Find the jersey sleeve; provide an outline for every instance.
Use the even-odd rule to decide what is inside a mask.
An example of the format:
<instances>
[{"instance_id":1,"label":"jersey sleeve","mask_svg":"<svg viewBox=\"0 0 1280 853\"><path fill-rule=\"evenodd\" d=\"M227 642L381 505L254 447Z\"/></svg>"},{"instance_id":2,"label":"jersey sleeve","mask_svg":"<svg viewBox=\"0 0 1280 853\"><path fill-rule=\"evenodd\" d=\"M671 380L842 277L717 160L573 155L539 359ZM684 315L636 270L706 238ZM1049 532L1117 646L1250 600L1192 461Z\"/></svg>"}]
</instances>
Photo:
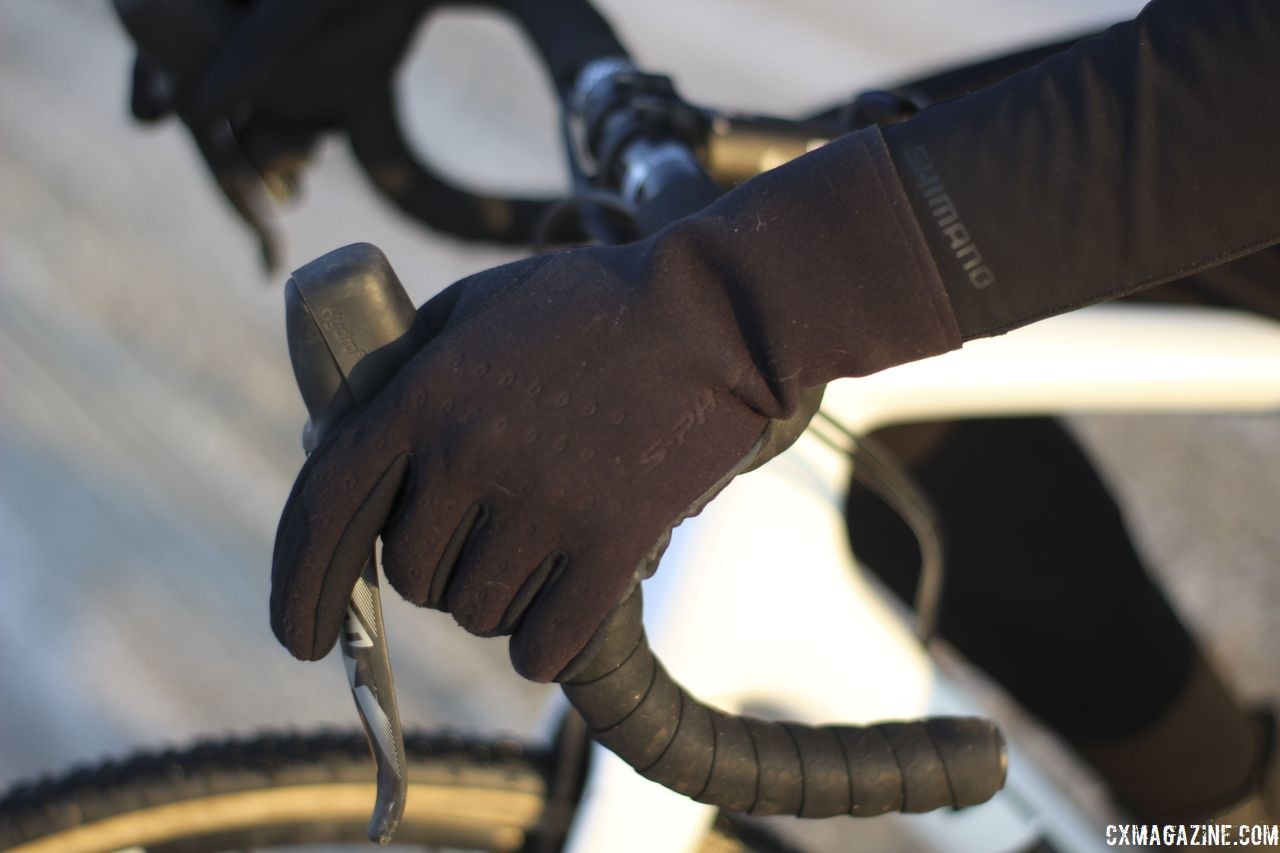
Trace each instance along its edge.
<instances>
[{"instance_id":1,"label":"jersey sleeve","mask_svg":"<svg viewBox=\"0 0 1280 853\"><path fill-rule=\"evenodd\" d=\"M1000 333L1036 320L1204 270L1280 241L1280 4L1274 0L1154 0L1134 20L1113 27L989 88L934 106L884 132L889 151L947 291L963 339Z\"/></svg>"}]
</instances>

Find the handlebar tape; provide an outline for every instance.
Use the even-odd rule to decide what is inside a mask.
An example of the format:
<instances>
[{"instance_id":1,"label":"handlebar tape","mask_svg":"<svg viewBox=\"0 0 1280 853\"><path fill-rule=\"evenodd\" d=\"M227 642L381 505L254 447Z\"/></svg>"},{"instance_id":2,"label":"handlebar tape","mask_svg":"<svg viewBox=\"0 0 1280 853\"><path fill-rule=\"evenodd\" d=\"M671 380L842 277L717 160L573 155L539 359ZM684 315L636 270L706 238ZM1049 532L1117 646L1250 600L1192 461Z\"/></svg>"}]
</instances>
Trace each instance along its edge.
<instances>
[{"instance_id":1,"label":"handlebar tape","mask_svg":"<svg viewBox=\"0 0 1280 853\"><path fill-rule=\"evenodd\" d=\"M845 814L862 817L896 811L917 813L944 807L959 808L988 801L1004 784L1007 762L1003 738L991 722L975 718L944 717L866 726L813 726L727 714L701 703L671 678L648 645L642 622L642 600L638 587L601 626L590 662L562 686L570 703L581 713L593 737L647 778L698 801L738 812L818 818Z\"/></svg>"},{"instance_id":2,"label":"handlebar tape","mask_svg":"<svg viewBox=\"0 0 1280 853\"><path fill-rule=\"evenodd\" d=\"M390 86L347 121L348 134L355 157L377 187L405 212L434 228L466 240L521 244L530 243L551 206L561 199L526 198L486 195L453 185L412 151L398 117L393 92ZM604 18L585 0L500 0L492 5L513 16L534 43L560 95L569 90L580 69L596 58L626 55L626 51ZM551 243L579 242L587 235L568 223L546 237Z\"/></svg>"},{"instance_id":3,"label":"handlebar tape","mask_svg":"<svg viewBox=\"0 0 1280 853\"><path fill-rule=\"evenodd\" d=\"M557 89L563 94L571 87L579 71L592 60L610 56L625 57L627 52L609 24L587 0L505 0L505 7L516 19L534 44Z\"/></svg>"},{"instance_id":4,"label":"handlebar tape","mask_svg":"<svg viewBox=\"0 0 1280 853\"><path fill-rule=\"evenodd\" d=\"M367 103L362 111L349 122L347 130L353 153L362 168L377 187L402 210L430 227L465 240L515 244L530 244L547 210L560 200L495 196L478 193L456 186L416 155L407 141L396 110L393 90L386 89ZM548 237L554 242L572 242L582 239L583 233L566 227Z\"/></svg>"}]
</instances>

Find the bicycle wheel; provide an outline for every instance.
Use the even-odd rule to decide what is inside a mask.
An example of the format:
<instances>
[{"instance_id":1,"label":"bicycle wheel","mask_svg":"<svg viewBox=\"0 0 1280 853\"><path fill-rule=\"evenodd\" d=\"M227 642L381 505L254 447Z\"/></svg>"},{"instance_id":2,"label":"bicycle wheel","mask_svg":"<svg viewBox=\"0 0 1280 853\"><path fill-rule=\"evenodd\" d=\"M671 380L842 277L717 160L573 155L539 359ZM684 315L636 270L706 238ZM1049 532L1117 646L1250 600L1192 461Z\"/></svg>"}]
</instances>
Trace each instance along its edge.
<instances>
[{"instance_id":1,"label":"bicycle wheel","mask_svg":"<svg viewBox=\"0 0 1280 853\"><path fill-rule=\"evenodd\" d=\"M0 800L0 848L15 853L84 853L120 850L183 853L347 843L369 845L365 831L374 797L374 776L365 738L359 733L323 733L312 735L263 735L250 739L203 742L183 751L140 752L123 761L75 769L64 776L16 787ZM489 851L557 850L570 814L547 806L556 764L551 752L510 740L479 742L445 734L406 735L409 787L406 813L395 837L395 844ZM746 849L720 820L705 841L704 851L722 853Z\"/></svg>"}]
</instances>

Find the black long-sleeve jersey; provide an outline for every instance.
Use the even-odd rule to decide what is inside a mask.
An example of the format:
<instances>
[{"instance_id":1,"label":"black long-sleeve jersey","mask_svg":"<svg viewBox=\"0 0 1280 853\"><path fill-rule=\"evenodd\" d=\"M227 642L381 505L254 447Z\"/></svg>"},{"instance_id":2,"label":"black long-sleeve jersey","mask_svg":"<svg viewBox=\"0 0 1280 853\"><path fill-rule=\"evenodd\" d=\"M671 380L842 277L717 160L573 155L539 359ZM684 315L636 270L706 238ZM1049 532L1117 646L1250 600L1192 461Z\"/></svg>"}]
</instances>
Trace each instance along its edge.
<instances>
[{"instance_id":1,"label":"black long-sleeve jersey","mask_svg":"<svg viewBox=\"0 0 1280 853\"><path fill-rule=\"evenodd\" d=\"M1280 3L1275 0L1153 0L1134 21L1119 24L993 86L927 109L910 121L885 129L886 141L951 302L963 339L995 334L1053 314L1196 273L1280 242Z\"/></svg>"}]
</instances>

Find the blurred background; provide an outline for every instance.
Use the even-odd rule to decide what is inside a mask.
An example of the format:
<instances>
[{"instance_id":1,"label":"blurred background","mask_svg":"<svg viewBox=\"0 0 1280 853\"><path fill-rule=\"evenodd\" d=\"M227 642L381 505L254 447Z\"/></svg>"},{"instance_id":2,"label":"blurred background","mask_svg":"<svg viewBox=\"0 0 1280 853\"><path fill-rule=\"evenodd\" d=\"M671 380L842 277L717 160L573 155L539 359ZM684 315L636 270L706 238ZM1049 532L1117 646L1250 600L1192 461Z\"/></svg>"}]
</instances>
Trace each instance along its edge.
<instances>
[{"instance_id":1,"label":"blurred background","mask_svg":"<svg viewBox=\"0 0 1280 853\"><path fill-rule=\"evenodd\" d=\"M0 6L0 717L0 785L134 748L257 729L356 723L338 660L299 664L276 645L267 625L268 572L275 522L302 456L298 437L305 415L293 383L284 342L280 275L264 276L253 241L228 210L178 123L141 128L126 115L131 48L106 2L12 0ZM902 0L893 4L829 0L608 3L598 3L644 67L672 74L686 98L719 106L797 115L875 85L1020 45L1089 30L1136 13L1137 0ZM1144 548L1186 615L1246 696L1280 698L1280 454L1280 418L1109 418L1073 422L1119 491ZM529 47L507 21L488 13L457 11L438 16L420 33L399 81L400 98L419 151L462 181L486 189L553 191L565 185L552 95ZM470 638L441 613L415 611L388 596L385 604L405 724L530 733L547 694L510 673L504 643ZM426 232L378 200L342 145L321 148L299 203L282 216L289 269L345 243L366 240L382 246L417 302L465 274L518 256L491 248L467 246Z\"/></svg>"}]
</instances>

